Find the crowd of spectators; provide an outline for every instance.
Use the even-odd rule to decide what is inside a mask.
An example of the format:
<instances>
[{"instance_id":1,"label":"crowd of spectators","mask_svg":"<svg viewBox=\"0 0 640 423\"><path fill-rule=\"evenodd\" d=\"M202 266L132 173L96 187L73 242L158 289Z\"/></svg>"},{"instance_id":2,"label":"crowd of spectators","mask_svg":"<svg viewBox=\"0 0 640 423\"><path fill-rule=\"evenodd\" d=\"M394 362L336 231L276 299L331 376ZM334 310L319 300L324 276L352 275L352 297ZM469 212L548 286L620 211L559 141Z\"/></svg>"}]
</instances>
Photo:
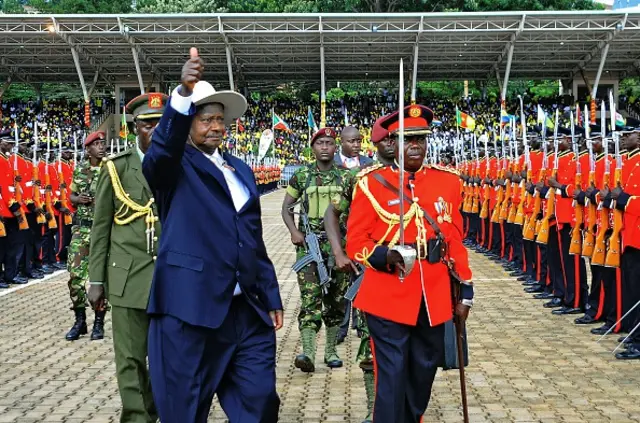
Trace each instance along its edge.
<instances>
[{"instance_id":1,"label":"crowd of spectators","mask_svg":"<svg viewBox=\"0 0 640 423\"><path fill-rule=\"evenodd\" d=\"M40 102L36 101L22 102L16 101L2 102L2 114L0 118L0 128L13 128L17 123L20 140L32 140L34 133L34 126L37 122L39 138L45 140L48 132L53 140L57 140L57 130L60 129L63 142L72 139L74 133L86 130L84 102L61 100L44 100ZM91 118L96 118L113 106L113 100L109 98L94 98L91 103Z\"/></svg>"},{"instance_id":2,"label":"crowd of spectators","mask_svg":"<svg viewBox=\"0 0 640 423\"><path fill-rule=\"evenodd\" d=\"M320 124L319 108L317 104L312 106L309 102L289 100L285 101L250 100L247 112L235 129L230 131L226 146L241 157L256 156L261 133L272 126L272 112L282 119L290 126L291 132L275 130L274 149L267 156L277 158L281 165L306 163L310 158L308 143L310 129L308 123L308 111L310 106L316 123ZM378 117L397 109L397 95L384 93L376 96L358 96L327 102L327 120L326 125L334 128L339 132L345 125L345 117L350 125L359 128L363 137L363 154L373 156L374 148L370 141L370 128ZM499 128L501 120L500 103L479 99L462 99L458 101L432 101L425 99L418 99L418 103L426 105L434 111L435 118L438 122L437 132L442 139L451 142L456 132L456 108L472 116L476 123L475 130L479 135ZM568 111L575 105L566 105L554 99L524 105L528 127L537 125L537 106L541 105L549 117L553 118L556 108L560 111L560 126L569 127ZM517 114L519 119L519 104L507 104L506 109L508 114Z\"/></svg>"}]
</instances>

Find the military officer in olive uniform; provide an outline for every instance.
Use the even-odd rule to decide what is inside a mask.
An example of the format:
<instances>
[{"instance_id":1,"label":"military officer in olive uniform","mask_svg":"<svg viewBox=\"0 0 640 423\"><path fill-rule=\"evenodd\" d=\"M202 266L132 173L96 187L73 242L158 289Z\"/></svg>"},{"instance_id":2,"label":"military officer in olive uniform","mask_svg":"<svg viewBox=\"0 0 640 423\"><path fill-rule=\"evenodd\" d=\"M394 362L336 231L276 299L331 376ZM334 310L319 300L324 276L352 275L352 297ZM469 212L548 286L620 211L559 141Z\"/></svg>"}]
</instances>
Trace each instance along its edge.
<instances>
[{"instance_id":1,"label":"military officer in olive uniform","mask_svg":"<svg viewBox=\"0 0 640 423\"><path fill-rule=\"evenodd\" d=\"M156 422L158 418L152 395L147 362L147 338L149 319L146 312L154 269L155 256L161 227L151 190L142 172L142 160L151 142L151 137L167 104L168 96L158 93L149 93L133 99L126 107L126 111L133 115L137 142L135 146L106 160L99 178L92 236L89 274L90 278L89 300L93 303L107 297L112 307L113 337L117 378L122 404L121 423L145 423Z\"/></svg>"},{"instance_id":2,"label":"military officer in olive uniform","mask_svg":"<svg viewBox=\"0 0 640 423\"><path fill-rule=\"evenodd\" d=\"M87 154L84 162L76 168L72 177L70 200L77 209L74 218L71 241L69 247L69 258L66 265L70 275L68 284L72 307L75 314L75 323L66 335L66 340L73 341L79 339L80 335L87 334L86 313L87 302L86 285L89 277L88 270L90 241L94 210L95 193L102 160L105 155L106 137L105 132L95 132L87 136L84 144ZM107 302L103 302L95 307L95 317L93 329L91 335L92 340L102 339L104 335L104 320L107 309Z\"/></svg>"},{"instance_id":3,"label":"military officer in olive uniform","mask_svg":"<svg viewBox=\"0 0 640 423\"><path fill-rule=\"evenodd\" d=\"M324 360L328 367L335 368L343 365L336 348L339 325L344 319L346 303L344 297L350 273L340 271L336 267L330 244L324 232L323 219L325 212L331 201L339 199L343 192L350 192L354 182L354 175L347 170L337 167L333 160L336 148L336 132L330 128L323 128L312 137L311 146L317 161L296 171L289 182L282 210L282 217L291 234L292 243L297 246L297 259L302 258L306 253L304 226L296 227L292 210L297 201L301 199L301 212L308 215L310 230L318 236L325 265L332 279L324 293L320 286L315 262L308 264L297 274L301 297L301 305L298 320L304 352L296 357L295 366L305 372L315 372L316 335L324 321L326 332L326 340Z\"/></svg>"}]
</instances>

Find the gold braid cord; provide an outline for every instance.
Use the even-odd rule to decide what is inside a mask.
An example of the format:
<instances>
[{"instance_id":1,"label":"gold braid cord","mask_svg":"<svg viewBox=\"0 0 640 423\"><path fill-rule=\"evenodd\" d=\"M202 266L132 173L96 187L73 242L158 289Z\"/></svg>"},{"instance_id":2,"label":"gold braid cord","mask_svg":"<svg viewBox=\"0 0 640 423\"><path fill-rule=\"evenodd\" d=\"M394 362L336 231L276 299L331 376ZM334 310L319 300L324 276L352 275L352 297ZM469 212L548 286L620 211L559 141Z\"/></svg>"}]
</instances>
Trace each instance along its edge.
<instances>
[{"instance_id":1,"label":"gold braid cord","mask_svg":"<svg viewBox=\"0 0 640 423\"><path fill-rule=\"evenodd\" d=\"M107 161L106 164L111 180L115 196L122 204L114 216L114 222L118 225L126 225L141 217L145 217L147 241L147 253L152 253L153 251L155 232L155 223L158 218L154 216L152 205L155 201L152 197L144 207L129 198L122 185L116 167L112 161Z\"/></svg>"},{"instance_id":2,"label":"gold braid cord","mask_svg":"<svg viewBox=\"0 0 640 423\"><path fill-rule=\"evenodd\" d=\"M377 241L376 247L383 244L395 226L400 224L400 215L389 212L382 208L368 188L368 178L363 178L358 181L358 186L362 192L369 200L372 206L381 220L389 226L381 239ZM418 202L418 198L412 198L412 204L406 212L403 221L405 230L413 218L417 228L416 244L418 257L421 257L421 250L427 251L427 232L423 221L424 217L424 213ZM370 251L365 247L362 252L355 255L355 259L370 267L368 260L375 250ZM392 238L387 244L388 248L393 248L399 241L400 232L398 228Z\"/></svg>"}]
</instances>

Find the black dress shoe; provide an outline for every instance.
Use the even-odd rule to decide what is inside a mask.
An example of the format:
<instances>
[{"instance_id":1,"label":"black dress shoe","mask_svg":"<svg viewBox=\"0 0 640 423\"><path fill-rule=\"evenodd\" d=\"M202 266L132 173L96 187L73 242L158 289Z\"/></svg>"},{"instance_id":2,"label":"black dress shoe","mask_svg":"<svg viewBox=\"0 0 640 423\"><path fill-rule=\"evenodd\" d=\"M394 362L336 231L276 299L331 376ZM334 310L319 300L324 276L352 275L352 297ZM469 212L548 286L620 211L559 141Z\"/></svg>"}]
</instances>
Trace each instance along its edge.
<instances>
[{"instance_id":1,"label":"black dress shoe","mask_svg":"<svg viewBox=\"0 0 640 423\"><path fill-rule=\"evenodd\" d=\"M528 280L531 279L530 276L525 273L523 275L517 278L518 281L522 281L523 282Z\"/></svg>"},{"instance_id":2,"label":"black dress shoe","mask_svg":"<svg viewBox=\"0 0 640 423\"><path fill-rule=\"evenodd\" d=\"M16 276L11 283L14 284L18 284L20 285L29 283L27 282L29 281L25 278L21 276Z\"/></svg>"},{"instance_id":3,"label":"black dress shoe","mask_svg":"<svg viewBox=\"0 0 640 423\"><path fill-rule=\"evenodd\" d=\"M529 293L540 293L544 292L544 286L540 285L534 285L524 289L524 292Z\"/></svg>"},{"instance_id":4,"label":"black dress shoe","mask_svg":"<svg viewBox=\"0 0 640 423\"><path fill-rule=\"evenodd\" d=\"M605 324L606 325L600 326L601 327L591 329L591 334L598 335L603 335L608 332L611 328L611 327Z\"/></svg>"},{"instance_id":5,"label":"black dress shoe","mask_svg":"<svg viewBox=\"0 0 640 423\"><path fill-rule=\"evenodd\" d=\"M56 263L51 266L55 269L62 270L66 270L67 266L66 267L66 263Z\"/></svg>"},{"instance_id":6,"label":"black dress shoe","mask_svg":"<svg viewBox=\"0 0 640 423\"><path fill-rule=\"evenodd\" d=\"M632 342L630 338L626 340L626 342L625 342L625 341L626 335L624 336L620 336L617 341L619 343L623 343L621 342L629 343L631 343Z\"/></svg>"},{"instance_id":7,"label":"black dress shoe","mask_svg":"<svg viewBox=\"0 0 640 423\"><path fill-rule=\"evenodd\" d=\"M598 321L591 316L592 315L586 314L585 315L579 318L575 319L574 323L580 325L594 324Z\"/></svg>"},{"instance_id":8,"label":"black dress shoe","mask_svg":"<svg viewBox=\"0 0 640 423\"><path fill-rule=\"evenodd\" d=\"M563 301L561 298L557 298L557 297L548 302L543 305L546 308L558 308L563 307Z\"/></svg>"},{"instance_id":9,"label":"black dress shoe","mask_svg":"<svg viewBox=\"0 0 640 423\"><path fill-rule=\"evenodd\" d=\"M514 277L518 277L525 276L525 273L518 269L519 270L515 270L510 273L509 276Z\"/></svg>"},{"instance_id":10,"label":"black dress shoe","mask_svg":"<svg viewBox=\"0 0 640 423\"><path fill-rule=\"evenodd\" d=\"M47 265L43 265L43 266L37 269L35 269L39 271L46 275L54 273L54 269Z\"/></svg>"},{"instance_id":11,"label":"black dress shoe","mask_svg":"<svg viewBox=\"0 0 640 423\"><path fill-rule=\"evenodd\" d=\"M4 282L5 281L0 281L0 289L3 289L10 288L10 285Z\"/></svg>"},{"instance_id":12,"label":"black dress shoe","mask_svg":"<svg viewBox=\"0 0 640 423\"><path fill-rule=\"evenodd\" d=\"M640 359L640 349L632 345L625 351L623 351L616 354L616 358L618 359L625 360Z\"/></svg>"},{"instance_id":13,"label":"black dress shoe","mask_svg":"<svg viewBox=\"0 0 640 423\"><path fill-rule=\"evenodd\" d=\"M558 309L552 311L552 314L557 315L563 315L578 314L583 312L584 311L580 308L575 308L563 306L562 308Z\"/></svg>"},{"instance_id":14,"label":"black dress shoe","mask_svg":"<svg viewBox=\"0 0 640 423\"><path fill-rule=\"evenodd\" d=\"M26 275L27 278L30 279L43 279L44 277L44 275L43 274L38 272L32 271L32 273Z\"/></svg>"},{"instance_id":15,"label":"black dress shoe","mask_svg":"<svg viewBox=\"0 0 640 423\"><path fill-rule=\"evenodd\" d=\"M537 294L536 294L532 297L535 299L550 299L554 298L553 294L551 293L546 292L542 292Z\"/></svg>"}]
</instances>

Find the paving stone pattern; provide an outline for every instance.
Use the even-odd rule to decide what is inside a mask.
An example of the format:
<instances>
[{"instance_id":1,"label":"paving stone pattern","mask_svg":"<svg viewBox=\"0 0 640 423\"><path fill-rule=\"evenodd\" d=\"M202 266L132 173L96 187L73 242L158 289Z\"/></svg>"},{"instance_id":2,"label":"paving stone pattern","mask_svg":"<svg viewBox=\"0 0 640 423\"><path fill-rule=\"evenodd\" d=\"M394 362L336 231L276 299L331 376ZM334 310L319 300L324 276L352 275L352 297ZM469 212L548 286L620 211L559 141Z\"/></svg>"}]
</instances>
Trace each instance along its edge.
<instances>
[{"instance_id":1,"label":"paving stone pattern","mask_svg":"<svg viewBox=\"0 0 640 423\"><path fill-rule=\"evenodd\" d=\"M609 352L615 347L615 335L598 345L586 328L573 325L572 318L551 315L540 302L523 293L520 284L505 273L500 266L472 253L471 259L476 285L477 299L468 324L470 343L470 366L467 370L471 422L640 422L640 362L618 362ZM62 273L49 280L0 297L0 422L118 422L120 402L115 381L110 320L108 315L105 340L90 342L86 336L75 342L66 342L63 337L73 320L66 283L68 274ZM295 253L279 214L283 190L263 197L264 236L279 277L285 309L285 326L278 334L277 362L278 390L282 401L280 419L284 423L350 422L360 423L365 413L365 397L361 371L354 362L359 340L353 333L338 350L346 364L345 368L330 371L321 363L324 340L319 337L317 371L311 375L302 374L293 367L293 358L301 346L296 321L300 298L291 267ZM438 374L430 407L425 417L424 422L461 422L458 372L451 371ZM210 422L226 422L224 414L216 403L211 413Z\"/></svg>"}]
</instances>

